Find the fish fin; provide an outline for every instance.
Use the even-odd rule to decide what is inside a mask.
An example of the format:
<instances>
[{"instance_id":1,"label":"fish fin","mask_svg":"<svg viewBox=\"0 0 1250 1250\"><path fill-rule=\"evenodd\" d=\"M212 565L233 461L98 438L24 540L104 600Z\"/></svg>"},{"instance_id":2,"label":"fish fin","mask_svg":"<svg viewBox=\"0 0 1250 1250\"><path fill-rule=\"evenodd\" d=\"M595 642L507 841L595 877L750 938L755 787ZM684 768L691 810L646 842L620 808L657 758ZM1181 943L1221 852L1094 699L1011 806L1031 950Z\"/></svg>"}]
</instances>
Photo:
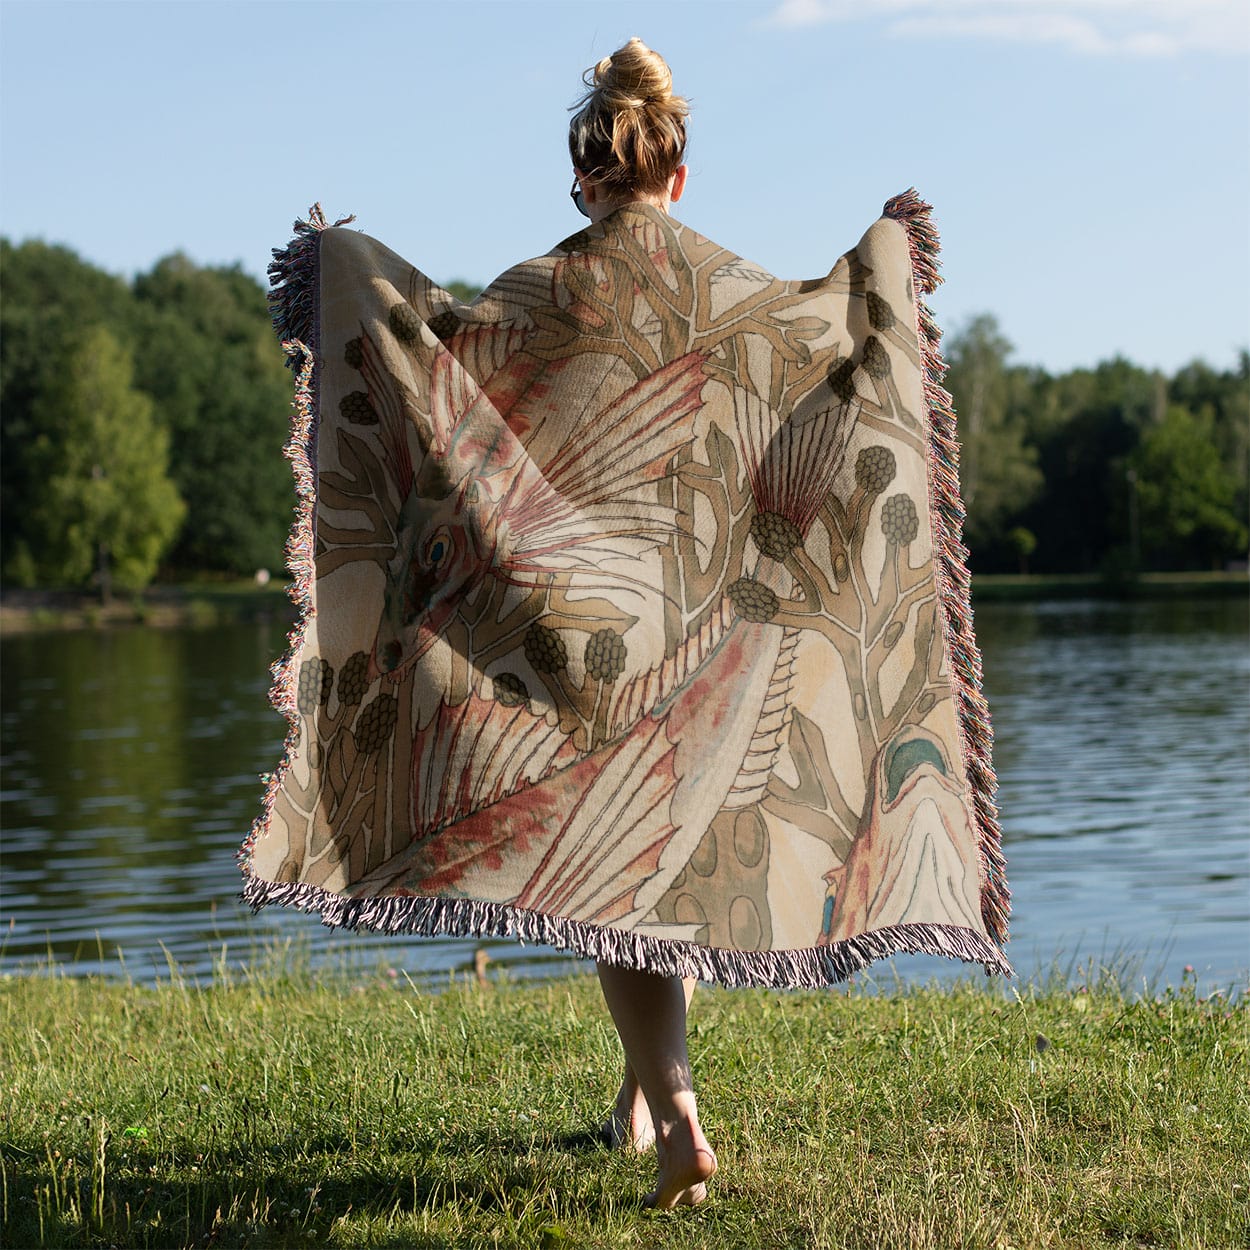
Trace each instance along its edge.
<instances>
[{"instance_id":1,"label":"fish fin","mask_svg":"<svg viewBox=\"0 0 1250 1250\"><path fill-rule=\"evenodd\" d=\"M830 394L832 402L793 411L784 419L752 392L741 386L734 388L733 397L737 430L755 504L759 513L775 513L789 519L803 536L828 496L844 461L846 449L861 407L859 400L840 401Z\"/></svg>"},{"instance_id":2,"label":"fish fin","mask_svg":"<svg viewBox=\"0 0 1250 1250\"><path fill-rule=\"evenodd\" d=\"M519 894L515 905L599 922L631 911L638 888L658 870L660 856L675 832L669 807L677 785L674 744L669 741L663 721L644 722L624 739L599 750L605 761L595 778L580 794L570 795L568 814L558 834Z\"/></svg>"},{"instance_id":3,"label":"fish fin","mask_svg":"<svg viewBox=\"0 0 1250 1250\"><path fill-rule=\"evenodd\" d=\"M455 431L480 396L480 390L469 374L441 343L435 347L430 379L430 418L433 439L431 453L440 458L447 455Z\"/></svg>"},{"instance_id":4,"label":"fish fin","mask_svg":"<svg viewBox=\"0 0 1250 1250\"><path fill-rule=\"evenodd\" d=\"M741 768L730 789L724 805L728 808L740 808L752 805L763 798L772 772L786 738L790 719L790 688L793 680L795 655L800 633L798 629L784 626L781 644L769 686L762 704L756 729L745 754Z\"/></svg>"},{"instance_id":5,"label":"fish fin","mask_svg":"<svg viewBox=\"0 0 1250 1250\"><path fill-rule=\"evenodd\" d=\"M638 725L632 734L580 759L559 753L539 779L453 820L451 824L414 840L352 889L354 894L435 894L452 890L488 898L518 879L525 880L512 902L513 906L549 910L594 923L632 897L657 868L660 854L674 833L669 807L676 784L674 744L668 740L663 723L649 722ZM638 784L622 785L622 769ZM414 789L428 781L415 773ZM473 742L466 738L463 749L472 749Z\"/></svg>"},{"instance_id":6,"label":"fish fin","mask_svg":"<svg viewBox=\"0 0 1250 1250\"><path fill-rule=\"evenodd\" d=\"M673 456L691 441L691 416L700 408L706 354L694 351L641 380L592 418L578 425L566 443L535 474L526 474L514 493L506 516L512 540L508 558L513 568L567 567L559 558L575 548L598 559L637 554L682 532L681 513L673 506L660 503L649 488L669 474Z\"/></svg>"},{"instance_id":7,"label":"fish fin","mask_svg":"<svg viewBox=\"0 0 1250 1250\"><path fill-rule=\"evenodd\" d=\"M417 836L424 837L539 780L576 757L569 736L529 710L528 702L506 706L497 699L484 699L475 692L454 708L442 703L430 723L414 735L412 761L414 781L413 826Z\"/></svg>"},{"instance_id":8,"label":"fish fin","mask_svg":"<svg viewBox=\"0 0 1250 1250\"><path fill-rule=\"evenodd\" d=\"M545 477L561 496L583 510L599 505L613 505L643 484L653 483L668 475L670 461L693 437L689 418L701 407L706 352L690 352L644 378L591 418L579 424L561 448L541 468Z\"/></svg>"},{"instance_id":9,"label":"fish fin","mask_svg":"<svg viewBox=\"0 0 1250 1250\"><path fill-rule=\"evenodd\" d=\"M534 333L509 326L475 325L464 328L451 343L449 348L470 377L476 379L497 413L519 438L529 432L531 423L524 413L512 411L538 375L547 367L546 363L525 354L522 349Z\"/></svg>"},{"instance_id":10,"label":"fish fin","mask_svg":"<svg viewBox=\"0 0 1250 1250\"><path fill-rule=\"evenodd\" d=\"M695 672L721 640L735 617L728 598L722 598L697 630L683 639L672 656L650 669L619 681L614 688L612 705L609 715L609 735L615 736L628 730L637 720L670 697Z\"/></svg>"}]
</instances>

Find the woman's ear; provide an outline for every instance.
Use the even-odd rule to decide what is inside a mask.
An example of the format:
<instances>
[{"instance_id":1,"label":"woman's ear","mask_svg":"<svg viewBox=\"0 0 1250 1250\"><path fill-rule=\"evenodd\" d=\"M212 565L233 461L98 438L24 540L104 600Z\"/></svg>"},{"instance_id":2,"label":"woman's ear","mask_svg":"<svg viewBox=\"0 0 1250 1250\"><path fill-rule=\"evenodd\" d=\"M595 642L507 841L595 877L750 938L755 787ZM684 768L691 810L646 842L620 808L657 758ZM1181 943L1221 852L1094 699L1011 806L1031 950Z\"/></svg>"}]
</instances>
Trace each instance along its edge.
<instances>
[{"instance_id":1,"label":"woman's ear","mask_svg":"<svg viewBox=\"0 0 1250 1250\"><path fill-rule=\"evenodd\" d=\"M688 165L682 164L677 168L672 177L670 184L669 198L672 203L680 200L685 187L688 171Z\"/></svg>"},{"instance_id":2,"label":"woman's ear","mask_svg":"<svg viewBox=\"0 0 1250 1250\"><path fill-rule=\"evenodd\" d=\"M583 201L588 206L595 203L597 198L595 181L574 167L574 172L581 186Z\"/></svg>"}]
</instances>

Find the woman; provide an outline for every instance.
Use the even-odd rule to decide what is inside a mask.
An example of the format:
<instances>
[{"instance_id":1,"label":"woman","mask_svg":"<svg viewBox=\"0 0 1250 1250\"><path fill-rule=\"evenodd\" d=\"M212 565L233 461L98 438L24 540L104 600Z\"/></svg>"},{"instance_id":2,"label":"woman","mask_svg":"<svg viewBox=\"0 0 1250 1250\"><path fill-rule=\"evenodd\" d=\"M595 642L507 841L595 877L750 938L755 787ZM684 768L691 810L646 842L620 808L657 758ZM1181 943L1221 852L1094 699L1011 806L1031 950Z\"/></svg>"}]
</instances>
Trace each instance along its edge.
<instances>
[{"instance_id":1,"label":"woman","mask_svg":"<svg viewBox=\"0 0 1250 1250\"><path fill-rule=\"evenodd\" d=\"M625 969L600 961L597 972L626 1055L625 1078L604 1134L610 1143L641 1150L655 1144L660 1169L659 1182L648 1201L661 1208L700 1203L718 1163L700 1127L686 1046L686 1012L696 981ZM687 102L672 92L672 77L665 60L635 37L588 72L588 90L569 128L569 147L576 181L572 198L594 224L631 202L648 203L665 212L682 197L687 175L685 163Z\"/></svg>"},{"instance_id":2,"label":"woman","mask_svg":"<svg viewBox=\"0 0 1250 1250\"><path fill-rule=\"evenodd\" d=\"M591 223L549 252L508 271L466 306L374 239L312 219L273 264L275 320L301 373L291 454L302 501L289 552L303 613L273 692L292 729L243 856L246 900L315 909L326 924L401 932L505 935L550 944L593 959L626 1055L625 1077L605 1133L615 1145L658 1149L657 1207L700 1203L717 1160L700 1127L685 1041L686 1010L696 978L731 985L823 986L897 950L959 957L1003 973L1006 907L985 716L959 531L953 413L941 388L936 332L915 295L936 283L928 208L907 192L821 280L782 282L668 216L684 187L685 109L661 57L634 40L598 64L569 130L575 197Z\"/></svg>"}]
</instances>

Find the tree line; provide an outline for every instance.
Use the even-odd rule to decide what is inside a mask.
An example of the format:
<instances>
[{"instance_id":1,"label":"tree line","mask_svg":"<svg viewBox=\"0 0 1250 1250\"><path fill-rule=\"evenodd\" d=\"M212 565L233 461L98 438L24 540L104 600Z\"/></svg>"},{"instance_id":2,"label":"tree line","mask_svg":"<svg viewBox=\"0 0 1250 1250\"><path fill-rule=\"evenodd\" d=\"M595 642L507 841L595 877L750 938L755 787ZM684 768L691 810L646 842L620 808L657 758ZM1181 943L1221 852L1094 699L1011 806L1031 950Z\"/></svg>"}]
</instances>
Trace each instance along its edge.
<instances>
[{"instance_id":1,"label":"tree line","mask_svg":"<svg viewBox=\"0 0 1250 1250\"><path fill-rule=\"evenodd\" d=\"M206 267L174 254L129 282L94 267L66 247L0 239L0 579L7 585L140 589L158 576L241 575L280 567L294 499L289 468L280 453L287 437L292 383L272 333L263 286L239 267ZM980 316L947 340L946 350L963 443L961 472L974 570L1129 573L1141 569L1207 569L1245 557L1250 489L1250 354L1225 372L1196 361L1169 377L1119 359L1057 375L1012 362L1012 349L991 316ZM453 282L455 294L470 299L476 290Z\"/></svg>"},{"instance_id":2,"label":"tree line","mask_svg":"<svg viewBox=\"0 0 1250 1250\"><path fill-rule=\"evenodd\" d=\"M945 347L949 369L944 383L954 396L962 444L961 485L968 512L965 532L974 571L1078 572L1120 577L1140 572L1217 569L1246 558L1250 504L1250 353L1242 349L1235 368L1221 371L1195 360L1169 377L1119 358L1054 376L1035 366L1011 363L1013 350L992 316L982 314L951 337Z\"/></svg>"}]
</instances>

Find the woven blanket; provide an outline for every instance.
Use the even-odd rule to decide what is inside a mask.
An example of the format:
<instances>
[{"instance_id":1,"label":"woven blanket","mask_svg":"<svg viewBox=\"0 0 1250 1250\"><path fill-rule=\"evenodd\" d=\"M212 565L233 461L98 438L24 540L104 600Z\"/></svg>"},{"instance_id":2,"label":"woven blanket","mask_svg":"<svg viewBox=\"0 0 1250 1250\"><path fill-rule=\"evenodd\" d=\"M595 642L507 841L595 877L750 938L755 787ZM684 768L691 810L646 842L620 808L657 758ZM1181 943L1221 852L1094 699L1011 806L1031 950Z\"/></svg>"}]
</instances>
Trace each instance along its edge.
<instances>
[{"instance_id":1,"label":"woven blanket","mask_svg":"<svg viewBox=\"0 0 1250 1250\"><path fill-rule=\"evenodd\" d=\"M1000 852L987 718L969 607L953 413L939 382L938 332L920 298L936 284L937 239L925 204L908 191L822 279L784 282L644 203L626 207L504 274L467 305L378 242L314 211L272 265L274 318L298 376L291 455L300 502L288 552L301 617L275 673L274 702L290 719L288 742L241 856L246 901L315 910L328 925L428 934L510 935L630 967L738 984L826 985L894 951L955 956L1003 973L1008 899Z\"/></svg>"}]
</instances>

